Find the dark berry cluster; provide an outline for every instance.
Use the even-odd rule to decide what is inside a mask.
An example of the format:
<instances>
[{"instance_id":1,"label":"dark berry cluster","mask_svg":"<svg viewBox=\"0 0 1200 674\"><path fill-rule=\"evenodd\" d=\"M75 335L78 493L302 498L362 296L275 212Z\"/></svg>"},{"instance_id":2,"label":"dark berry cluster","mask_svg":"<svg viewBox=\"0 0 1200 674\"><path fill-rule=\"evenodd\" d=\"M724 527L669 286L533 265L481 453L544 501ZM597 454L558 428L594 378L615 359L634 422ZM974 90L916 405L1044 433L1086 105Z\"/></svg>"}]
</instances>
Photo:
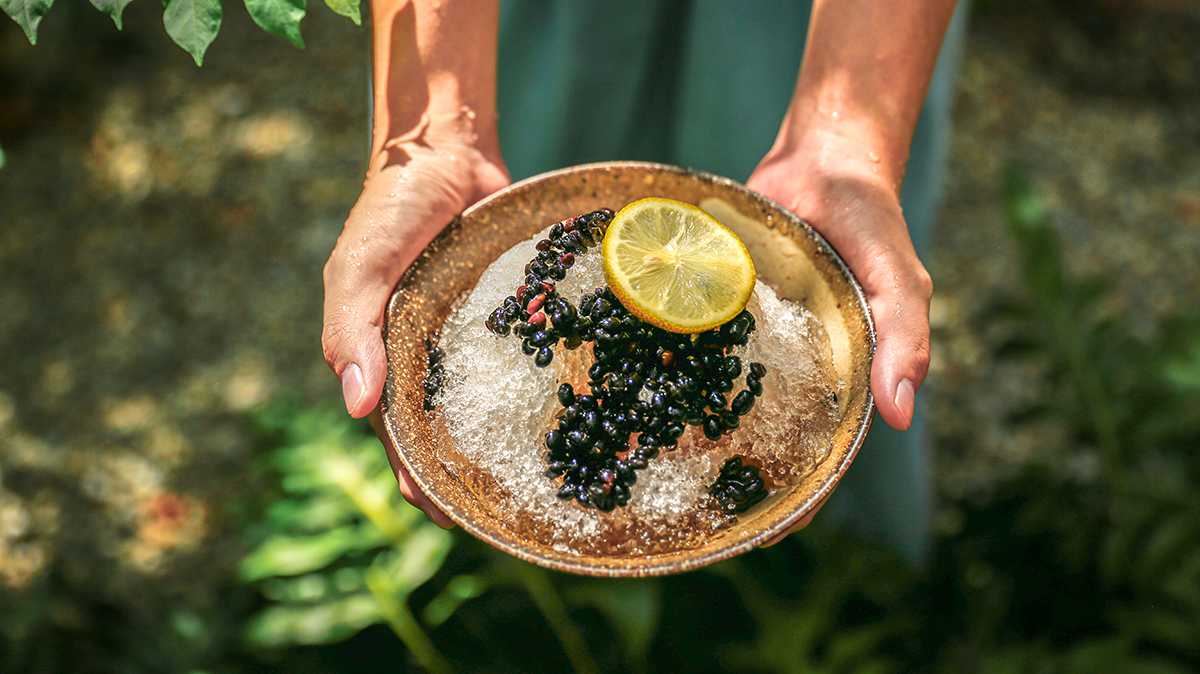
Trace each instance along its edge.
<instances>
[{"instance_id":1,"label":"dark berry cluster","mask_svg":"<svg viewBox=\"0 0 1200 674\"><path fill-rule=\"evenodd\" d=\"M578 394L570 384L563 383L556 394L562 407L556 428L545 435L547 477L563 479L557 496L606 512L628 504L637 471L645 468L664 449L673 448L689 424L699 426L711 441L736 428L762 393L763 364L755 362L745 367L731 350L746 343L756 324L747 310L719 327L693 335L670 332L651 325L630 313L607 287L583 295L577 307L557 293L555 283L564 278L575 257L599 242L614 213L606 209L564 220L552 227L549 238L537 243L538 255L526 268L526 282L487 318L487 329L502 337L511 333L522 337L522 348L541 368L549 364L560 339L569 350L591 341L595 360L588 373L590 393ZM744 369L746 388L729 398Z\"/></svg>"},{"instance_id":2,"label":"dark berry cluster","mask_svg":"<svg viewBox=\"0 0 1200 674\"><path fill-rule=\"evenodd\" d=\"M715 498L723 511L729 514L742 513L764 499L768 494L765 483L761 476L759 467L751 465L744 465L741 457L732 457L723 465L717 478L708 490L709 495Z\"/></svg>"},{"instance_id":3,"label":"dark berry cluster","mask_svg":"<svg viewBox=\"0 0 1200 674\"><path fill-rule=\"evenodd\" d=\"M490 332L506 337L510 332L522 338L522 350L528 355L533 355L537 366L544 367L552 363L555 345L562 339L568 349L577 348L583 341L582 334L591 327L585 323L579 324L577 311L571 303L558 295L555 284L563 279L577 257L601 241L605 231L614 214L609 208L569 218L552 226L548 238L536 243L537 255L526 267L524 283L489 316L485 323Z\"/></svg>"},{"instance_id":4,"label":"dark berry cluster","mask_svg":"<svg viewBox=\"0 0 1200 674\"><path fill-rule=\"evenodd\" d=\"M422 385L425 391L424 406L425 411L432 411L435 407L434 397L443 385L445 373L442 361L444 357L444 351L430 340L426 338L426 347L428 355L427 373Z\"/></svg>"},{"instance_id":5,"label":"dark berry cluster","mask_svg":"<svg viewBox=\"0 0 1200 674\"><path fill-rule=\"evenodd\" d=\"M688 425L702 426L707 437L714 441L740 424L739 417L752 409L756 396L749 388L739 392L730 404L728 396L744 369L740 358L729 353L733 347L745 344L755 325L752 315L745 311L721 327L693 335L674 333L650 325L630 313L606 287L583 296L578 315L589 320L591 328L580 335L583 340L593 342L594 363L588 371L590 394L576 395L570 384L563 384L557 392L563 408L557 428L546 435L548 477L564 477L558 495L604 511L626 505L638 470L644 469L662 450L674 447ZM755 382L759 391L765 369L760 363L751 363L745 380ZM636 434L636 445L630 450L630 441Z\"/></svg>"}]
</instances>

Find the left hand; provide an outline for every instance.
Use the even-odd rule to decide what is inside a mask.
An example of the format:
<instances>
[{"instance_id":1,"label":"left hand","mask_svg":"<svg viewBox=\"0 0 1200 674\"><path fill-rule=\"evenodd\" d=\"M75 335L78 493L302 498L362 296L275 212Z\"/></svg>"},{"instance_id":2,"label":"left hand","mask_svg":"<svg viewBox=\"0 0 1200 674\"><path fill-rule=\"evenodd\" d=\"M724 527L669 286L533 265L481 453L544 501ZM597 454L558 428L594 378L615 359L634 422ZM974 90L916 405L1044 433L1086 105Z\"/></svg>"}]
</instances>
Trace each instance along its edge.
<instances>
[{"instance_id":1,"label":"left hand","mask_svg":"<svg viewBox=\"0 0 1200 674\"><path fill-rule=\"evenodd\" d=\"M814 133L812 139L789 151L772 152L761 163L747 182L748 187L773 199L788 208L820 232L840 254L863 287L875 321L877 345L871 372L871 388L880 417L893 427L904 431L911 425L915 404L915 395L927 375L930 359L929 307L933 281L916 255L901 211L898 185L890 184L872 169L871 150L849 138ZM810 523L817 509L772 542Z\"/></svg>"}]
</instances>

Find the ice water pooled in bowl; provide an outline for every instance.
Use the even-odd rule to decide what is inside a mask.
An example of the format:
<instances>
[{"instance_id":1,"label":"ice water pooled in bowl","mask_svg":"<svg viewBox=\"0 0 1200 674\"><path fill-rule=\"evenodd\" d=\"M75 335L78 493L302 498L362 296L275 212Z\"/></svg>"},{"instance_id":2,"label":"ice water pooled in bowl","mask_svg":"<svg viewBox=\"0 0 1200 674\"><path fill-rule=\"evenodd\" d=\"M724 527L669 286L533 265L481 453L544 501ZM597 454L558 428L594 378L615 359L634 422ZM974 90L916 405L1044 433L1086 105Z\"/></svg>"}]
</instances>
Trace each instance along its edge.
<instances>
[{"instance_id":1,"label":"ice water pooled in bowl","mask_svg":"<svg viewBox=\"0 0 1200 674\"><path fill-rule=\"evenodd\" d=\"M477 496L480 504L507 527L546 542L559 551L593 555L644 555L699 546L728 528L731 518L709 495L709 488L732 457L758 471L767 488L776 492L796 484L827 457L839 416L829 339L816 317L800 305L778 298L770 286L758 281L744 308L753 318L753 334L728 351L735 372L752 367L744 382L759 395L733 389L710 409L725 409L722 419L730 424L714 433L716 415L710 414L706 424L677 426L648 447L631 439L623 460L640 469L625 484L614 486L612 474L591 484L603 511L576 506L566 478L553 462L556 429L569 427L562 419L564 412L578 412L580 405L563 406L590 394L589 384L596 384L596 358L610 359L601 344L559 343L538 349L523 340L501 337L495 323L507 296L510 305L515 284L529 277L529 260L546 259L547 235L557 242L562 235L562 222L506 252L486 270L475 287L460 300L444 324L440 336L442 384L432 399L455 442L437 458ZM560 268L552 294L586 307L614 278L597 248L571 259L565 274ZM645 409L658 392L640 384L622 395L639 397ZM615 506L605 488L625 490ZM615 389L621 378L614 373L604 381ZM534 292L522 286L522 306ZM526 312L523 316L532 322L546 319ZM648 451L649 461L636 462L642 451ZM581 485L579 502L589 503ZM743 417L728 411L741 405ZM596 395L609 392L600 383ZM618 294L638 291L616 288ZM700 344L709 333L698 333ZM677 342L683 350L692 342ZM541 298L529 301L540 308Z\"/></svg>"}]
</instances>

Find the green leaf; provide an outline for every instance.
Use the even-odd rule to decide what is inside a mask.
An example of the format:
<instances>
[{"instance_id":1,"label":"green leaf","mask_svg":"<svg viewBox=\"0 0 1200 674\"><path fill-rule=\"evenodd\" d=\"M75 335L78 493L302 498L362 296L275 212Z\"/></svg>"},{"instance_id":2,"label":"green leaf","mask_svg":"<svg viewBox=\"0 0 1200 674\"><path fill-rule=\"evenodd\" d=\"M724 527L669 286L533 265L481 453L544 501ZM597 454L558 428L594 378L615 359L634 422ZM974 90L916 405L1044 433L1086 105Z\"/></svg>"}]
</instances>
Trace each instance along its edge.
<instances>
[{"instance_id":1,"label":"green leaf","mask_svg":"<svg viewBox=\"0 0 1200 674\"><path fill-rule=\"evenodd\" d=\"M423 609L422 618L429 627L435 629L443 624L464 603L480 596L491 587L492 580L482 575L474 574L467 574L453 577L434 598Z\"/></svg>"},{"instance_id":2,"label":"green leaf","mask_svg":"<svg viewBox=\"0 0 1200 674\"><path fill-rule=\"evenodd\" d=\"M336 13L349 18L353 21L355 25L361 25L361 21L360 0L325 0L327 6Z\"/></svg>"},{"instance_id":3,"label":"green leaf","mask_svg":"<svg viewBox=\"0 0 1200 674\"><path fill-rule=\"evenodd\" d=\"M202 60L207 49L215 39L220 28L222 19L222 9L219 0L168 0L164 13L164 24L167 32L175 42L192 56L198 66L202 65Z\"/></svg>"},{"instance_id":4,"label":"green leaf","mask_svg":"<svg viewBox=\"0 0 1200 674\"><path fill-rule=\"evenodd\" d=\"M31 44L36 44L38 24L53 4L53 0L0 0L0 8L22 27Z\"/></svg>"},{"instance_id":5,"label":"green leaf","mask_svg":"<svg viewBox=\"0 0 1200 674\"><path fill-rule=\"evenodd\" d=\"M365 593L359 593L334 600L306 606L289 604L268 607L253 618L246 627L246 639L250 644L261 647L280 647L295 644L321 644L335 642L352 636L364 628L380 621L380 610L373 596Z\"/></svg>"},{"instance_id":6,"label":"green leaf","mask_svg":"<svg viewBox=\"0 0 1200 674\"><path fill-rule=\"evenodd\" d=\"M826 661L833 671L861 671L862 666L869 665L874 669L890 670L885 663L877 659L877 655L881 650L882 643L893 636L891 627L883 622L854 629L848 629L834 634L829 641Z\"/></svg>"},{"instance_id":7,"label":"green leaf","mask_svg":"<svg viewBox=\"0 0 1200 674\"><path fill-rule=\"evenodd\" d=\"M657 633L662 607L661 586L657 581L647 579L581 581L571 588L571 599L573 603L590 605L604 614L617 633L629 661L644 666L652 640Z\"/></svg>"},{"instance_id":8,"label":"green leaf","mask_svg":"<svg viewBox=\"0 0 1200 674\"><path fill-rule=\"evenodd\" d=\"M385 561L391 582L397 589L407 595L433 576L440 568L453 543L452 534L431 523L427 522L422 524L419 530L406 541L403 546L394 548L395 553Z\"/></svg>"},{"instance_id":9,"label":"green leaf","mask_svg":"<svg viewBox=\"0 0 1200 674\"><path fill-rule=\"evenodd\" d=\"M243 579L253 581L275 576L291 576L323 569L335 560L348 553L356 553L380 545L385 540L372 529L345 528L333 530L319 536L303 537L276 536L268 540L242 560L239 570Z\"/></svg>"},{"instance_id":10,"label":"green leaf","mask_svg":"<svg viewBox=\"0 0 1200 674\"><path fill-rule=\"evenodd\" d=\"M117 28L122 30L122 14L124 9L132 0L90 0L92 5L112 18Z\"/></svg>"},{"instance_id":11,"label":"green leaf","mask_svg":"<svg viewBox=\"0 0 1200 674\"><path fill-rule=\"evenodd\" d=\"M251 16L256 23L270 34L285 38L298 48L304 48L304 44L300 34L300 23L305 15L305 0L243 0Z\"/></svg>"}]
</instances>

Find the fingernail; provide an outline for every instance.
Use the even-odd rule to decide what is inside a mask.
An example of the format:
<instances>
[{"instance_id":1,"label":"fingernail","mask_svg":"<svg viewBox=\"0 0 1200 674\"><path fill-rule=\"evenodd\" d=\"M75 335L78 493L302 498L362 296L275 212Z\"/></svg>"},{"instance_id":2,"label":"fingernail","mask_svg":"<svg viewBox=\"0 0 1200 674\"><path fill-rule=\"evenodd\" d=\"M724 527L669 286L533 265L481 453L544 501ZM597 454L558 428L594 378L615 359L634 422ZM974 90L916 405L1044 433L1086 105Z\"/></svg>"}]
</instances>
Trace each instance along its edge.
<instances>
[{"instance_id":1,"label":"fingernail","mask_svg":"<svg viewBox=\"0 0 1200 674\"><path fill-rule=\"evenodd\" d=\"M343 395L348 413L353 415L364 394L364 384L361 370L357 364L352 363L343 369L341 379L343 390Z\"/></svg>"},{"instance_id":2,"label":"fingernail","mask_svg":"<svg viewBox=\"0 0 1200 674\"><path fill-rule=\"evenodd\" d=\"M903 379L898 385L894 401L896 407L902 411L911 419L913 412L915 397L915 388L911 381Z\"/></svg>"}]
</instances>

